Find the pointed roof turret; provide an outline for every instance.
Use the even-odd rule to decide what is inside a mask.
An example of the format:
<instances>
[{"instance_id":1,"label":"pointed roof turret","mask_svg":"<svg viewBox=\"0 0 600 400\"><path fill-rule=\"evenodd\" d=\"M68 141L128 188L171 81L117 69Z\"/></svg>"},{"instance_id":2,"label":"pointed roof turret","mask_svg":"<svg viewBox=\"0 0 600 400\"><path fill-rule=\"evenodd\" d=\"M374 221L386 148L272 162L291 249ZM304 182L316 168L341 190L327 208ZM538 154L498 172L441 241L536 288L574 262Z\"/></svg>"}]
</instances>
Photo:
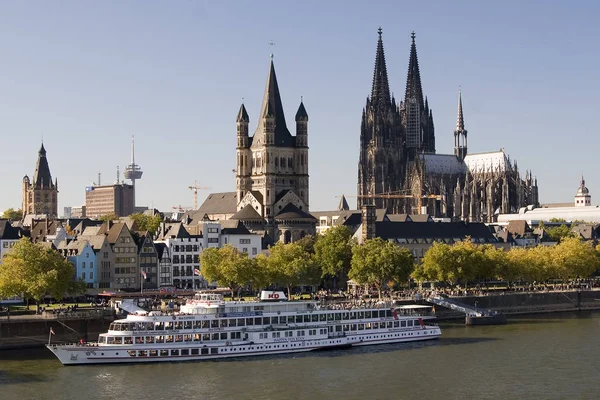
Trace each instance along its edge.
<instances>
[{"instance_id":1,"label":"pointed roof turret","mask_svg":"<svg viewBox=\"0 0 600 400\"><path fill-rule=\"evenodd\" d=\"M299 107L295 116L295 120L296 122L301 121L308 121L308 115L304 106L303 103L302 98Z\"/></svg>"},{"instance_id":2,"label":"pointed roof turret","mask_svg":"<svg viewBox=\"0 0 600 400\"><path fill-rule=\"evenodd\" d=\"M249 117L247 112L243 103L242 103L239 110L237 117L236 122L249 122Z\"/></svg>"},{"instance_id":3,"label":"pointed roof turret","mask_svg":"<svg viewBox=\"0 0 600 400\"><path fill-rule=\"evenodd\" d=\"M349 210L349 206L346 199L344 195L341 195L340 201L338 206L338 210L341 211Z\"/></svg>"},{"instance_id":4,"label":"pointed roof turret","mask_svg":"<svg viewBox=\"0 0 600 400\"><path fill-rule=\"evenodd\" d=\"M45 187L52 188L53 184L46 155L46 151L43 142L40 149L38 152L38 157L35 172L33 178L33 185L38 188Z\"/></svg>"},{"instance_id":5,"label":"pointed roof turret","mask_svg":"<svg viewBox=\"0 0 600 400\"><path fill-rule=\"evenodd\" d=\"M413 31L411 35L412 42L411 46L407 79L405 99L416 98L421 106L424 107L423 93L422 88L416 47L415 40L415 32Z\"/></svg>"},{"instance_id":6,"label":"pointed roof turret","mask_svg":"<svg viewBox=\"0 0 600 400\"><path fill-rule=\"evenodd\" d=\"M272 57L271 58L269 72L260 113L261 117L271 117L275 119L275 127L274 142L275 146L293 147L295 142L286 125L285 117L283 107L279 90ZM253 140L253 145L258 145L263 142L262 137L264 134L262 125L260 122L255 134L255 140Z\"/></svg>"},{"instance_id":7,"label":"pointed roof turret","mask_svg":"<svg viewBox=\"0 0 600 400\"><path fill-rule=\"evenodd\" d=\"M460 132L465 131L464 122L463 112L462 105L462 100L461 91L459 88L458 97L458 108L457 117L456 132Z\"/></svg>"},{"instance_id":8,"label":"pointed roof turret","mask_svg":"<svg viewBox=\"0 0 600 400\"><path fill-rule=\"evenodd\" d=\"M382 40L382 28L379 26L378 33L379 37L377 47L372 87L371 100L374 106L382 105L382 106L391 104L389 85L387 70L383 45Z\"/></svg>"}]
</instances>

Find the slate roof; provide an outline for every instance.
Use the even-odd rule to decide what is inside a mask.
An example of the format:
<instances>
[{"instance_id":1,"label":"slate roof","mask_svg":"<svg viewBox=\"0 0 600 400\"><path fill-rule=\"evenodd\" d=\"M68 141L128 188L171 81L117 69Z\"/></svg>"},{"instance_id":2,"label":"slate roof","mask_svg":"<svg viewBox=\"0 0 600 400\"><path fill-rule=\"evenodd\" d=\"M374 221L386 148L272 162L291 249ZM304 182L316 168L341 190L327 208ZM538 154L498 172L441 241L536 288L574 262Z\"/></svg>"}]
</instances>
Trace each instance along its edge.
<instances>
[{"instance_id":1,"label":"slate roof","mask_svg":"<svg viewBox=\"0 0 600 400\"><path fill-rule=\"evenodd\" d=\"M408 216L409 220L415 222L434 222L430 214L412 214ZM388 215L388 219L390 216L391 215Z\"/></svg>"},{"instance_id":2,"label":"slate roof","mask_svg":"<svg viewBox=\"0 0 600 400\"><path fill-rule=\"evenodd\" d=\"M598 225L588 224L581 224L574 226L571 230L583 239L587 240L591 240L598 239L598 235L597 231Z\"/></svg>"},{"instance_id":3,"label":"slate roof","mask_svg":"<svg viewBox=\"0 0 600 400\"><path fill-rule=\"evenodd\" d=\"M257 199L260 204L263 204L263 196L261 192L256 190L251 190L250 193L252 193L256 199Z\"/></svg>"},{"instance_id":4,"label":"slate roof","mask_svg":"<svg viewBox=\"0 0 600 400\"><path fill-rule=\"evenodd\" d=\"M120 222L118 223L114 223L108 232L107 237L108 242L112 245L116 243L123 230L126 229L128 230L127 225L124 223Z\"/></svg>"},{"instance_id":5,"label":"slate roof","mask_svg":"<svg viewBox=\"0 0 600 400\"><path fill-rule=\"evenodd\" d=\"M275 217L276 220L286 220L295 219L308 220L313 221L317 219L309 214L301 210L292 203L288 203Z\"/></svg>"},{"instance_id":6,"label":"slate roof","mask_svg":"<svg viewBox=\"0 0 600 400\"><path fill-rule=\"evenodd\" d=\"M20 239L23 235L21 229L12 226L9 220L0 220L0 240L16 240Z\"/></svg>"},{"instance_id":7,"label":"slate roof","mask_svg":"<svg viewBox=\"0 0 600 400\"><path fill-rule=\"evenodd\" d=\"M348 210L350 209L346 199L344 195L342 195L340 199L340 201L338 205L338 210Z\"/></svg>"},{"instance_id":8,"label":"slate roof","mask_svg":"<svg viewBox=\"0 0 600 400\"><path fill-rule=\"evenodd\" d=\"M295 121L308 121L308 115L304 106L302 100L295 116Z\"/></svg>"},{"instance_id":9,"label":"slate roof","mask_svg":"<svg viewBox=\"0 0 600 400\"><path fill-rule=\"evenodd\" d=\"M286 189L277 194L275 199L275 203L276 203L282 198L289 192L292 190Z\"/></svg>"},{"instance_id":10,"label":"slate roof","mask_svg":"<svg viewBox=\"0 0 600 400\"><path fill-rule=\"evenodd\" d=\"M30 232L31 237L34 242L40 242L45 240L48 235L55 235L59 227L62 227L62 223L58 221L54 220L33 220L31 225Z\"/></svg>"},{"instance_id":11,"label":"slate roof","mask_svg":"<svg viewBox=\"0 0 600 400\"><path fill-rule=\"evenodd\" d=\"M292 136L287 127L282 103L276 76L273 61L271 58L269 73L261 107L260 118L268 116L273 117L275 121L274 145L281 147L295 147L295 138ZM259 121L258 125L253 137L252 146L265 146L265 135L263 122Z\"/></svg>"},{"instance_id":12,"label":"slate roof","mask_svg":"<svg viewBox=\"0 0 600 400\"><path fill-rule=\"evenodd\" d=\"M263 220L263 217L253 208L251 204L247 204L243 209L239 211L234 214L230 219L239 220L245 220L247 221L252 220L256 221L257 220Z\"/></svg>"},{"instance_id":13,"label":"slate roof","mask_svg":"<svg viewBox=\"0 0 600 400\"><path fill-rule=\"evenodd\" d=\"M243 103L242 103L236 119L236 122L249 122L249 117L245 107Z\"/></svg>"},{"instance_id":14,"label":"slate roof","mask_svg":"<svg viewBox=\"0 0 600 400\"><path fill-rule=\"evenodd\" d=\"M156 240L165 240L171 238L187 238L191 237L190 233L187 231L181 222L177 222L173 223L165 223L160 225L157 234Z\"/></svg>"},{"instance_id":15,"label":"slate roof","mask_svg":"<svg viewBox=\"0 0 600 400\"><path fill-rule=\"evenodd\" d=\"M53 184L46 155L46 151L42 142L40 150L38 152L38 157L32 183L34 187L41 188L54 188L54 182Z\"/></svg>"},{"instance_id":16,"label":"slate roof","mask_svg":"<svg viewBox=\"0 0 600 400\"><path fill-rule=\"evenodd\" d=\"M428 223L410 222L376 222L376 236L385 240L402 239L427 239L431 240L444 239L454 240L459 239L461 240L468 236L478 240L482 239L486 242L498 242L490 229L485 224L481 223L447 222Z\"/></svg>"},{"instance_id":17,"label":"slate roof","mask_svg":"<svg viewBox=\"0 0 600 400\"><path fill-rule=\"evenodd\" d=\"M222 234L239 234L237 235L246 234L251 234L248 230L240 220L236 220L230 219L231 220L222 221L220 222L221 226L221 230Z\"/></svg>"},{"instance_id":18,"label":"slate roof","mask_svg":"<svg viewBox=\"0 0 600 400\"><path fill-rule=\"evenodd\" d=\"M514 236L523 236L527 233L533 232L525 220L512 220L514 221L510 221L506 228L506 230L512 234Z\"/></svg>"},{"instance_id":19,"label":"slate roof","mask_svg":"<svg viewBox=\"0 0 600 400\"><path fill-rule=\"evenodd\" d=\"M198 210L194 211L192 219L200 221L205 214L234 214L237 210L237 192L223 192L221 193L213 193L209 194Z\"/></svg>"}]
</instances>

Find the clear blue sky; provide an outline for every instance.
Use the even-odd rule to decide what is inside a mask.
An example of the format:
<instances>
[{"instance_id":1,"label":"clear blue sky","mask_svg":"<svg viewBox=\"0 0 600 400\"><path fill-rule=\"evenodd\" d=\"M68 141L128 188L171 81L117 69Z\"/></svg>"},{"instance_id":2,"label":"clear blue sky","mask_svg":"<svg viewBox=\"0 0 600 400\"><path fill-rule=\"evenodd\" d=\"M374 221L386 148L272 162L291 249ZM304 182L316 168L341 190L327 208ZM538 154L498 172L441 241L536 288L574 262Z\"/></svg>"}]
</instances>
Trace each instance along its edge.
<instances>
[{"instance_id":1,"label":"clear blue sky","mask_svg":"<svg viewBox=\"0 0 600 400\"><path fill-rule=\"evenodd\" d=\"M336 194L356 195L361 110L370 94L378 27L382 26L391 89L399 100L405 89L411 31L415 30L423 87L433 109L438 153L452 153L458 86L462 85L465 119L471 153L504 148L523 170L531 168L539 180L541 202L571 201L583 172L592 195L600 197L600 176L595 172L600 142L597 117L600 106L599 2L587 1L442 1L438 2L378 1L186 1L0 1L0 149L2 153L0 210L21 205L21 177L33 174L40 141L44 140L53 177L59 180L59 208L84 204L85 189L102 170L104 183L116 180L116 167L129 163L131 134L136 135L136 160L145 173L138 185L138 204L167 209L175 205L192 206L192 194L187 187L195 180L215 191L235 191L235 117L243 97L254 131L267 75L271 39L274 43L275 64L289 127L302 95L309 115L311 210L333 209L337 204Z\"/></svg>"}]
</instances>

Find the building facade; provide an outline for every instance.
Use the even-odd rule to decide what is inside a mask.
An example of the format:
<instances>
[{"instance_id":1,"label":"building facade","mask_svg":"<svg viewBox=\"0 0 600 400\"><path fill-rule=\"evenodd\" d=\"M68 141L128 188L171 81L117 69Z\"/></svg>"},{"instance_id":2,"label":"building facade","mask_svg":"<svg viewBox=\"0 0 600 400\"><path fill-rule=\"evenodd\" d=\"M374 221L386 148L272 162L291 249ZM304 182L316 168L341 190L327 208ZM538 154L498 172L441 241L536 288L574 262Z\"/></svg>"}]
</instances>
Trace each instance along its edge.
<instances>
[{"instance_id":1,"label":"building facade","mask_svg":"<svg viewBox=\"0 0 600 400\"><path fill-rule=\"evenodd\" d=\"M113 214L117 217L127 216L134 213L134 189L132 185L122 183L117 184L102 186L90 186L86 188L86 192L85 217L92 218L98 218L107 215Z\"/></svg>"},{"instance_id":2,"label":"building facade","mask_svg":"<svg viewBox=\"0 0 600 400\"><path fill-rule=\"evenodd\" d=\"M38 157L32 181L26 174L22 181L22 205L23 215L45 215L49 217L58 217L58 184L57 179L53 182L50 170L45 149L43 142L38 153Z\"/></svg>"},{"instance_id":3,"label":"building facade","mask_svg":"<svg viewBox=\"0 0 600 400\"><path fill-rule=\"evenodd\" d=\"M361 127L358 173L358 206L371 205L398 214L430 214L436 218L477 222L492 222L501 213L539 202L537 181L529 170L523 179L516 164L502 150L485 153L469 154L463 111L462 95L459 90L457 122L454 132L454 154L436 154L436 144L433 116L428 100L423 94L414 33L412 33L407 80L404 100L397 105L395 100L390 94L381 32L379 28L372 92L363 111Z\"/></svg>"}]
</instances>

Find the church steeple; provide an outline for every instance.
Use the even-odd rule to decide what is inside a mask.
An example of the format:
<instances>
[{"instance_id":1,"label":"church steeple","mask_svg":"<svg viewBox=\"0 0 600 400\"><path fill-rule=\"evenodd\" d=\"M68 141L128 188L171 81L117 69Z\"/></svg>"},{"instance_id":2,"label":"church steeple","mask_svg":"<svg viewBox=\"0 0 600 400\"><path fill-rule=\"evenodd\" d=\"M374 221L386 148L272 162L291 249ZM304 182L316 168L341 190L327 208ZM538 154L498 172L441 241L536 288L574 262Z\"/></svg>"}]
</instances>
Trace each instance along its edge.
<instances>
[{"instance_id":1,"label":"church steeple","mask_svg":"<svg viewBox=\"0 0 600 400\"><path fill-rule=\"evenodd\" d=\"M464 126L464 121L462 103L462 98L461 91L459 88L458 99L458 104L457 119L456 128L454 132L454 153L458 158L464 159L467 154L467 131Z\"/></svg>"},{"instance_id":2,"label":"church steeple","mask_svg":"<svg viewBox=\"0 0 600 400\"><path fill-rule=\"evenodd\" d=\"M289 131L287 127L282 103L272 57L271 56L270 67L260 113L260 117L272 119L274 126L273 144L276 146L289 147L294 147L294 139ZM252 146L264 144L264 137L266 132L264 132L264 124L260 120L258 127L255 133Z\"/></svg>"},{"instance_id":3,"label":"church steeple","mask_svg":"<svg viewBox=\"0 0 600 400\"><path fill-rule=\"evenodd\" d=\"M54 186L51 175L46 155L46 151L43 142L40 149L38 152L38 157L35 171L33 179L33 186L40 188L51 188Z\"/></svg>"},{"instance_id":4,"label":"church steeple","mask_svg":"<svg viewBox=\"0 0 600 400\"><path fill-rule=\"evenodd\" d=\"M382 28L379 26L378 33L379 37L378 42L375 63L372 88L371 97L371 102L374 107L380 106L387 106L391 104L389 84L386 64L382 38Z\"/></svg>"},{"instance_id":5,"label":"church steeple","mask_svg":"<svg viewBox=\"0 0 600 400\"><path fill-rule=\"evenodd\" d=\"M424 104L423 93L420 75L415 39L416 36L414 30L411 34L412 41L410 53L406 87L405 100L416 99L421 108L424 108Z\"/></svg>"}]
</instances>

